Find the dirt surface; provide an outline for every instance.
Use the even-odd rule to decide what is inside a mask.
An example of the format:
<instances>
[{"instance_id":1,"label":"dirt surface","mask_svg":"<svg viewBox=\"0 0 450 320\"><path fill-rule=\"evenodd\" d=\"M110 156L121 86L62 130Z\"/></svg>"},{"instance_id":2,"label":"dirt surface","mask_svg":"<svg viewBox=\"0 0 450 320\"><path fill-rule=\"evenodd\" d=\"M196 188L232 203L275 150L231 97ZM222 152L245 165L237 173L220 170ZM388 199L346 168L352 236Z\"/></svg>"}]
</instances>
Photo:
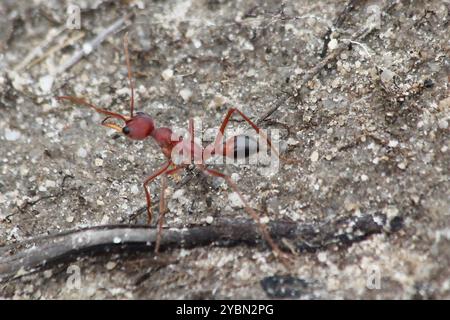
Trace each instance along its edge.
<instances>
[{"instance_id":1,"label":"dirt surface","mask_svg":"<svg viewBox=\"0 0 450 320\"><path fill-rule=\"evenodd\" d=\"M69 1L81 7L81 29L66 29L67 1L4 1L0 3L0 245L16 244L33 237L106 224L141 224L146 222L142 181L165 161L155 141L131 141L98 124L103 118L91 109L55 101L58 95L82 96L97 105L126 115L129 111L129 93L122 35L128 31L131 61L136 79L136 109L150 114L159 126L186 128L190 116L207 128L218 128L228 108L237 107L266 130L279 129L283 157L300 161L294 164L282 163L275 174L267 175L263 166L233 165L215 167L231 175L256 211L274 221L288 221L333 231L333 243L324 239L309 248L297 248L278 238L283 247L295 250L295 261L287 268L276 259L265 244L167 249L156 258L152 252L85 256L30 274L23 271L17 278L0 283L0 298L75 298L92 299L111 298L214 299L225 298L374 299L450 299L450 129L450 1L284 1L227 1L223 0L153 1ZM220 218L249 218L223 180L197 175L188 180L183 174L168 181L166 227L177 228L213 224ZM58 71L72 54L110 25L130 12L135 14L89 54L65 70ZM354 227L357 217L372 217L379 228ZM301 80L327 57L331 58L305 84ZM150 186L155 200L159 194L159 182ZM234 128L248 128L244 122L231 121ZM261 118L277 103L279 107L265 119ZM74 286L72 275L79 276Z\"/></svg>"}]
</instances>

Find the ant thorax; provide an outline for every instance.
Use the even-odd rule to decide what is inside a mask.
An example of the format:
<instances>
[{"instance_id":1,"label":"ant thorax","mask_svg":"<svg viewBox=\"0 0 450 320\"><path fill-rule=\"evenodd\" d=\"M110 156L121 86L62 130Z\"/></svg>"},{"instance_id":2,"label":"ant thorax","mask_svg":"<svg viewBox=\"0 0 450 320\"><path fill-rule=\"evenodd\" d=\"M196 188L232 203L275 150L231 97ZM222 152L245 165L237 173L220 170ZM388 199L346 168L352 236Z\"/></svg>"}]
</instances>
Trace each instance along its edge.
<instances>
[{"instance_id":1,"label":"ant thorax","mask_svg":"<svg viewBox=\"0 0 450 320\"><path fill-rule=\"evenodd\" d=\"M173 148L171 154L171 158L172 162L176 165L203 164L203 149L199 143L190 139L183 139L176 144Z\"/></svg>"}]
</instances>

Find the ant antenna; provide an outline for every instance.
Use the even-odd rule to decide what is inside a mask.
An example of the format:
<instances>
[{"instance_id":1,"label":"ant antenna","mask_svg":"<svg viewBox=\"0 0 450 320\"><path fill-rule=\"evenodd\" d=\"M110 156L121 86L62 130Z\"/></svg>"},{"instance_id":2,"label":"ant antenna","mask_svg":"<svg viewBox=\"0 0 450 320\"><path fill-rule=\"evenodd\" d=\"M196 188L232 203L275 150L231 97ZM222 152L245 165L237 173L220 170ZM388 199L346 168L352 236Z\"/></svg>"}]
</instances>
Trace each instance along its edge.
<instances>
[{"instance_id":1,"label":"ant antenna","mask_svg":"<svg viewBox=\"0 0 450 320\"><path fill-rule=\"evenodd\" d=\"M131 94L130 107L130 117L133 118L134 108L134 88L133 84L131 66L129 57L128 46L128 32L127 32L124 37L124 48L126 59L128 73L128 77Z\"/></svg>"}]
</instances>

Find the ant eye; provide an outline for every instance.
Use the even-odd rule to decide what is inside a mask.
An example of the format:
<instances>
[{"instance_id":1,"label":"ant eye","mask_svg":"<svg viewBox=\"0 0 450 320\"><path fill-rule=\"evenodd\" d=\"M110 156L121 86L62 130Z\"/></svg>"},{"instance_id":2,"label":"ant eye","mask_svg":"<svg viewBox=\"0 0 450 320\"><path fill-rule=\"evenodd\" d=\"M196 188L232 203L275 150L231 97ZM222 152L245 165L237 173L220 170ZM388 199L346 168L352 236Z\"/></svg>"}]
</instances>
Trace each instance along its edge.
<instances>
[{"instance_id":1,"label":"ant eye","mask_svg":"<svg viewBox=\"0 0 450 320\"><path fill-rule=\"evenodd\" d=\"M126 135L128 135L130 132L130 130L128 126L124 126L126 127L123 127L122 132Z\"/></svg>"}]
</instances>

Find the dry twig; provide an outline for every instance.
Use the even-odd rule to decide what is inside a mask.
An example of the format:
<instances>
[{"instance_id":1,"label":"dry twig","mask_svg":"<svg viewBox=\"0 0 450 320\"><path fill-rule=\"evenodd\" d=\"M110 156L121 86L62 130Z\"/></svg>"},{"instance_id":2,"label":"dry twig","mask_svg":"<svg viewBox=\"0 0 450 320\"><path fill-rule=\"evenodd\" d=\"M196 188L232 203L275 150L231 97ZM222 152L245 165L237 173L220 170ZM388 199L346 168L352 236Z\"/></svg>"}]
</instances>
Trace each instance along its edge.
<instances>
[{"instance_id":1,"label":"dry twig","mask_svg":"<svg viewBox=\"0 0 450 320\"><path fill-rule=\"evenodd\" d=\"M330 53L316 65L311 69L300 79L295 86L295 90L293 96L300 97L302 88L310 81L325 67L336 59L348 46L347 41L342 43L334 50ZM283 105L290 100L292 96L286 95L284 97L279 99L276 103L261 116L257 122L259 124L265 120L269 117ZM376 28L373 24L372 26L365 26L351 36L350 42L360 41L360 42L367 38ZM380 12L386 12L390 11L393 6L397 4L397 0L392 0L385 5Z\"/></svg>"},{"instance_id":2,"label":"dry twig","mask_svg":"<svg viewBox=\"0 0 450 320\"><path fill-rule=\"evenodd\" d=\"M144 251L152 254L157 237L157 228L148 226L130 225L106 225L65 232L48 236L38 237L16 244L0 247L0 281L4 282L12 278L16 278L43 268L47 268L59 262L66 263L83 254L117 251L128 252ZM323 249L331 245L349 245L355 242L360 241L375 233L384 232L386 217L381 214L360 216L339 219L323 225L300 224L289 221L274 221L269 224L270 233L274 240L278 241L285 250L301 252ZM183 229L171 228L163 232L160 244L161 251L177 248L190 248L210 245L223 246L227 247L244 244L250 245L263 244L258 229L253 220L240 220L218 219L214 225L202 226L195 226ZM289 245L285 246L286 240Z\"/></svg>"},{"instance_id":3,"label":"dry twig","mask_svg":"<svg viewBox=\"0 0 450 320\"><path fill-rule=\"evenodd\" d=\"M122 27L125 22L134 15L131 13L125 16L118 19L112 24L103 30L93 39L83 44L82 48L74 53L63 65L59 66L55 74L59 74L69 69L84 57L90 54L94 50L111 34L115 32Z\"/></svg>"}]
</instances>

